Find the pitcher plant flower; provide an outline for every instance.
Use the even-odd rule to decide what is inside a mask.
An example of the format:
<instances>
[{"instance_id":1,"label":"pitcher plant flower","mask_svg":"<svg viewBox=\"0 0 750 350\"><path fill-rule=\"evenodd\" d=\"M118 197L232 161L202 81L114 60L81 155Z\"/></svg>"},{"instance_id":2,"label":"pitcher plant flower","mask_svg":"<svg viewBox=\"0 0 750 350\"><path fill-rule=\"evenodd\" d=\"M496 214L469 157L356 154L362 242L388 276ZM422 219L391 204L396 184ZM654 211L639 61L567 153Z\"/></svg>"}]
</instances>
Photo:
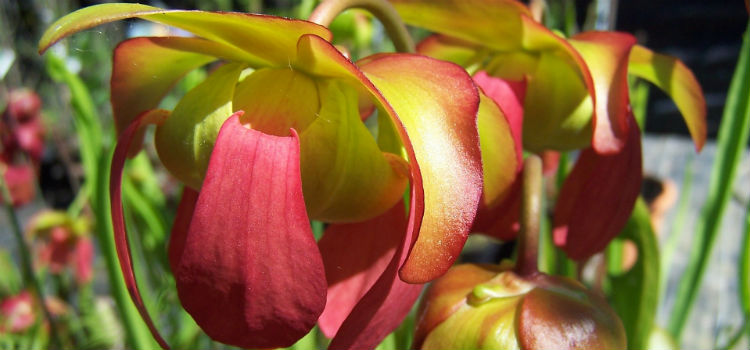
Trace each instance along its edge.
<instances>
[{"instance_id":1,"label":"pitcher plant flower","mask_svg":"<svg viewBox=\"0 0 750 350\"><path fill-rule=\"evenodd\" d=\"M15 295L4 298L0 303L0 334L7 333L17 333L25 331L34 324L36 320L34 300L31 293L27 291L23 291Z\"/></svg>"},{"instance_id":2,"label":"pitcher plant flower","mask_svg":"<svg viewBox=\"0 0 750 350\"><path fill-rule=\"evenodd\" d=\"M8 102L0 117L0 175L8 188L13 205L17 207L31 202L36 194L36 173L44 148L44 130L41 119L41 100L35 92L27 89L15 89L8 94ZM0 198L0 204L4 199Z\"/></svg>"},{"instance_id":3,"label":"pitcher plant flower","mask_svg":"<svg viewBox=\"0 0 750 350\"><path fill-rule=\"evenodd\" d=\"M697 150L701 150L706 138L705 101L700 87L691 71L678 59L657 53L637 44L633 35L620 32L587 31L565 38L534 20L529 9L517 0L460 1L456 0L390 0L406 23L426 28L436 33L417 45L419 53L457 63L472 73L477 84L485 91L506 91L494 98L499 105L515 99L521 101L522 113L508 113L512 125L517 125L523 148L531 152L580 150L577 162L563 185L556 203L554 217L554 241L573 259L584 260L604 248L622 228L630 214L640 190L642 171L640 132L629 103L628 75L650 81L671 96L684 118ZM504 239L513 238L512 219L500 212L480 209L476 229ZM512 195L499 209L505 210L517 200ZM499 163L485 163L485 167L504 166Z\"/></svg>"},{"instance_id":4,"label":"pitcher plant flower","mask_svg":"<svg viewBox=\"0 0 750 350\"><path fill-rule=\"evenodd\" d=\"M251 348L288 347L308 332L318 320L323 331L333 337L330 348L372 348L401 322L420 293L421 284L445 272L457 257L468 234L481 194L482 176L477 119L480 96L470 76L456 64L410 54L378 54L353 63L333 46L329 29L311 22L244 13L167 10L139 4L104 4L78 10L55 22L40 40L40 53L65 36L103 23L135 17L183 29L196 37L138 37L123 41L115 49L110 95L118 137L113 160L111 180L112 215L122 272L137 308L162 346L167 347L151 321L139 295L132 268L122 211L120 181L126 156L138 153L146 124L157 124L155 135L156 152L167 170L185 185L170 238L168 255L182 305L209 336L222 343ZM216 61L221 62L203 82L185 94L172 111L157 109L161 99L185 73ZM310 229L309 219L330 223L318 245ZM375 138L363 123L375 106L378 126ZM408 187L408 209L401 199Z\"/></svg>"},{"instance_id":5,"label":"pitcher plant flower","mask_svg":"<svg viewBox=\"0 0 750 350\"><path fill-rule=\"evenodd\" d=\"M85 217L73 218L65 212L48 210L35 214L31 219L26 230L26 235L32 243L37 267L47 267L52 275L58 275L67 270L72 271L75 281L80 285L90 282L93 276L93 258L94 250L90 235L90 224Z\"/></svg>"}]
</instances>

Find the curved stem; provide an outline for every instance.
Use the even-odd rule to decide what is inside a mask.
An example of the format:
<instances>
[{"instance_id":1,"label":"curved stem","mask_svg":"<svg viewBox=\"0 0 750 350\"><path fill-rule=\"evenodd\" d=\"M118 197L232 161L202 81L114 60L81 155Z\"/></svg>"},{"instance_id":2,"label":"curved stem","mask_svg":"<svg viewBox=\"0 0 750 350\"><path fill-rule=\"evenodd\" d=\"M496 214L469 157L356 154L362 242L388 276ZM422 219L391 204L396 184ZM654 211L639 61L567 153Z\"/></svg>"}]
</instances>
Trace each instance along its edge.
<instances>
[{"instance_id":1,"label":"curved stem","mask_svg":"<svg viewBox=\"0 0 750 350\"><path fill-rule=\"evenodd\" d=\"M309 21L328 27L337 16L342 12L348 9L355 8L360 8L368 11L382 22L388 35L393 42L398 52L415 53L415 46L412 39L399 15L390 3L384 0L323 0L315 9L309 17Z\"/></svg>"},{"instance_id":2,"label":"curved stem","mask_svg":"<svg viewBox=\"0 0 750 350\"><path fill-rule=\"evenodd\" d=\"M524 276L530 276L538 273L538 265L537 267L542 194L542 165L541 158L536 155L531 155L524 161L521 210L518 256L518 260L515 269L517 274Z\"/></svg>"}]
</instances>

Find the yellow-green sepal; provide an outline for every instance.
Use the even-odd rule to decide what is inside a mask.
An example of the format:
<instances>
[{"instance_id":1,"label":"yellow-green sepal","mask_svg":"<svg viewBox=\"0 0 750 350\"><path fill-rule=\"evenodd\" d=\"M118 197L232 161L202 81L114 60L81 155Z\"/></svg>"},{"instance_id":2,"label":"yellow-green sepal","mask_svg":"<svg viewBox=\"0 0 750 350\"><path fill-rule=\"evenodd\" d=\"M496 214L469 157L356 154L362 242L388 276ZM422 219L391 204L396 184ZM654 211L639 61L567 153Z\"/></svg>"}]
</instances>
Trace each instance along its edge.
<instances>
[{"instance_id":1,"label":"yellow-green sepal","mask_svg":"<svg viewBox=\"0 0 750 350\"><path fill-rule=\"evenodd\" d=\"M177 178L194 189L199 189L206 171L216 138L222 125L233 113L232 103L235 87L241 72L245 68L242 64L231 63L218 68L203 82L187 93L180 101L166 121L157 128L155 136L155 144L160 159L167 169Z\"/></svg>"},{"instance_id":2,"label":"yellow-green sepal","mask_svg":"<svg viewBox=\"0 0 750 350\"><path fill-rule=\"evenodd\" d=\"M323 80L319 82L321 94L321 107L318 118L300 135L302 183L308 215L315 219L330 222L350 222L366 220L381 214L401 199L409 179L409 165L404 159L394 154L381 152L375 140L361 121L359 116L357 91L345 84L334 80Z\"/></svg>"}]
</instances>

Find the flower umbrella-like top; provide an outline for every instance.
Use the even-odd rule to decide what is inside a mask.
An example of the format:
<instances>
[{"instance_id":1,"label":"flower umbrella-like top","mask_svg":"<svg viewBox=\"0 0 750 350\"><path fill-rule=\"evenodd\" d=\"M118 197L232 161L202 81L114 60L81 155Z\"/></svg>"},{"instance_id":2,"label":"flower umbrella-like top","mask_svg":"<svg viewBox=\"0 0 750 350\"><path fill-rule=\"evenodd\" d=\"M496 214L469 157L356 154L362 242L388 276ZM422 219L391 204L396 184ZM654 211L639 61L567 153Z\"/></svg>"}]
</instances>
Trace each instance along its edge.
<instances>
[{"instance_id":1,"label":"flower umbrella-like top","mask_svg":"<svg viewBox=\"0 0 750 350\"><path fill-rule=\"evenodd\" d=\"M398 280L397 271L408 281L422 283L446 271L460 251L474 216L481 192L482 174L476 119L479 97L472 80L459 66L420 56L401 54L375 55L355 66L330 44L331 32L311 22L242 13L165 10L139 4L105 4L82 9L55 22L40 41L40 52L71 33L107 22L134 17L174 26L192 33L198 37L144 37L125 40L115 49L111 88L113 110L119 138L114 157L111 188L114 227L122 269L134 301L159 341L135 287L122 214L119 180L126 154L138 152L144 124L156 123L155 145L163 165L186 186L170 240L169 255L182 305L212 338L232 345L259 348L290 346L311 329L326 304L326 279L323 260L336 261L345 251L314 243L308 219L352 225L352 229L366 231L368 223L381 222L380 229L400 231L392 236L376 231L351 236L350 250L374 237L390 238L392 256L387 264L348 264L366 269L376 265L382 272L355 303L346 319L338 321L331 348L372 347L401 322L419 293L420 285L408 285ZM187 72L219 59L225 62L180 100L172 112L155 108L177 80ZM379 112L378 138L373 138L361 121L373 103ZM411 184L408 219L398 205L409 180Z\"/></svg>"}]
</instances>

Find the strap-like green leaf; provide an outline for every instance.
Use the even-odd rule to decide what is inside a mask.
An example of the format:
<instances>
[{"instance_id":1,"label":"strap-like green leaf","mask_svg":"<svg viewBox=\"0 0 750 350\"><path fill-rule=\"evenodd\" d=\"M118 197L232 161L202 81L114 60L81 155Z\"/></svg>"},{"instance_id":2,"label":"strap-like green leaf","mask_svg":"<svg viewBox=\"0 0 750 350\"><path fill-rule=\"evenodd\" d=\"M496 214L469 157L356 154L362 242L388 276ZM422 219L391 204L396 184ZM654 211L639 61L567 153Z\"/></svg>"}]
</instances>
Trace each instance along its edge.
<instances>
[{"instance_id":1,"label":"strap-like green leaf","mask_svg":"<svg viewBox=\"0 0 750 350\"><path fill-rule=\"evenodd\" d=\"M633 213L622 233L620 238L632 240L638 249L638 259L635 265L623 275L612 278L612 305L620 317L626 330L628 342L628 348L637 349L645 349L653 326L659 300L659 296L653 288L659 283L660 266L659 261L658 243L652 228L648 209L643 200L639 199L636 203Z\"/></svg>"},{"instance_id":2,"label":"strap-like green leaf","mask_svg":"<svg viewBox=\"0 0 750 350\"><path fill-rule=\"evenodd\" d=\"M743 43L735 72L730 86L718 136L716 156L709 186L709 194L696 227L689 262L677 291L677 295L669 325L669 330L675 338L679 339L699 290L701 282L720 228L724 212L730 200L738 167L750 136L750 78L750 25L744 35Z\"/></svg>"}]
</instances>

